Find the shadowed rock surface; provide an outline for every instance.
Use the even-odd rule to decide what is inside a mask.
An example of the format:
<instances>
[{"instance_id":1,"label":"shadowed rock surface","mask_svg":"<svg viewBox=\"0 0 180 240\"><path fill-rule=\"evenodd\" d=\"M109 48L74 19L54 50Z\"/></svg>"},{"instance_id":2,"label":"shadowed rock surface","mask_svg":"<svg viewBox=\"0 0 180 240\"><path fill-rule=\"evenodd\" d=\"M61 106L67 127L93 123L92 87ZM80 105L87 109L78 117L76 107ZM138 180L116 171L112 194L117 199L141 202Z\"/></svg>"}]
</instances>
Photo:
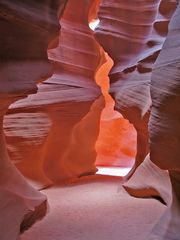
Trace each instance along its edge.
<instances>
[{"instance_id":1,"label":"shadowed rock surface","mask_svg":"<svg viewBox=\"0 0 180 240\"><path fill-rule=\"evenodd\" d=\"M0 65L0 173L0 210L1 214L0 221L0 235L2 240L14 240L19 239L19 233L25 229L38 219L44 216L46 212L46 197L31 186L19 172L11 161L7 152L3 129L3 118L8 109L9 105L15 101L37 91L36 82L52 75L52 66L49 61L47 55L47 49L53 47L49 45L52 41L59 33L59 27L58 18L63 9L65 1L38 1L38 3L35 1L2 1L0 3Z\"/></svg>"}]
</instances>

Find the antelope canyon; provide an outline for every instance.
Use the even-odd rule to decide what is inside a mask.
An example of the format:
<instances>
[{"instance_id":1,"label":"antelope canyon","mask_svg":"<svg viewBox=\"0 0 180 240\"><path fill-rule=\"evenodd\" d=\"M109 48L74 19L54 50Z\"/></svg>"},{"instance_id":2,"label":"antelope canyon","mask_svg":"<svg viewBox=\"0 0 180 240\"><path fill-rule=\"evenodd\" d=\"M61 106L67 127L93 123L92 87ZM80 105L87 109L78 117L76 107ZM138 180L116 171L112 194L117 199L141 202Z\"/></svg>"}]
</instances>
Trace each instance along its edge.
<instances>
[{"instance_id":1,"label":"antelope canyon","mask_svg":"<svg viewBox=\"0 0 180 240\"><path fill-rule=\"evenodd\" d=\"M178 0L25 0L0 0L0 170L0 240L103 240L132 240L180 240L180 163L179 159L180 133L179 125L180 117L180 4Z\"/></svg>"}]
</instances>

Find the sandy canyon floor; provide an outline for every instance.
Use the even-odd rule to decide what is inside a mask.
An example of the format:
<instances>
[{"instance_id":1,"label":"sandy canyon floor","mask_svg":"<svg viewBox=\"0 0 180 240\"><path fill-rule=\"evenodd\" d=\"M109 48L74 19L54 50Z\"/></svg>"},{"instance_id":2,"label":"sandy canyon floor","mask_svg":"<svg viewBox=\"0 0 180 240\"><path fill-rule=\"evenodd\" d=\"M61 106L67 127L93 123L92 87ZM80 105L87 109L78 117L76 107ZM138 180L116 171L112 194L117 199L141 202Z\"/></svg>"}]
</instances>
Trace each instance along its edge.
<instances>
[{"instance_id":1,"label":"sandy canyon floor","mask_svg":"<svg viewBox=\"0 0 180 240\"><path fill-rule=\"evenodd\" d=\"M49 204L49 209L48 213L44 219L38 222L21 236L21 240L93 240L146 240L149 233L166 208L165 206L155 199L141 199L130 197L121 185L121 177L100 175L94 175L96 176L83 177L75 182L58 186L54 186L43 191L47 195Z\"/></svg>"}]
</instances>

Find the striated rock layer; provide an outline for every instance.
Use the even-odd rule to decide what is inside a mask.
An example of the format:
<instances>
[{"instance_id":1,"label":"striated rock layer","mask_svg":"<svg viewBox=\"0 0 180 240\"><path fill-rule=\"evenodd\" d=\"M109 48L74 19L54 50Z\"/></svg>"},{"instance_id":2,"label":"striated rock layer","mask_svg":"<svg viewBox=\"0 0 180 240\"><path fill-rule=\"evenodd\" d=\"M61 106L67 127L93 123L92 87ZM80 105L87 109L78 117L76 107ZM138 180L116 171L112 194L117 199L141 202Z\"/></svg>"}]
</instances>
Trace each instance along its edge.
<instances>
[{"instance_id":1,"label":"striated rock layer","mask_svg":"<svg viewBox=\"0 0 180 240\"><path fill-rule=\"evenodd\" d=\"M132 171L142 162L149 151L148 140L148 123L151 104L150 87L152 67L161 49L167 33L169 20L176 7L176 3L171 1L142 1L139 7L139 1L133 1L131 5L124 1L106 1L104 0L100 6L99 16L100 22L96 30L95 36L112 58L114 61L114 65L111 70L109 75L111 81L110 92L115 100L115 109L117 110L134 125L137 132L137 149L136 160L134 168Z\"/></svg>"},{"instance_id":2,"label":"striated rock layer","mask_svg":"<svg viewBox=\"0 0 180 240\"><path fill-rule=\"evenodd\" d=\"M8 144L8 150L11 157L18 168L23 174L40 188L58 181L96 172L95 161L99 164L131 165L134 158L134 142L135 134L132 130L132 126L129 127L127 121L122 119L112 120L108 120L100 125L100 116L102 120L102 110L104 107L103 97L94 104L93 103L101 94L101 90L96 83L102 69L98 70L105 60L104 55L102 50L94 38L92 30L88 26L90 21L96 17L96 12L98 7L99 1L91 1L84 3L84 1L68 1L63 16L60 21L61 25L61 33L59 39L59 46L55 49L49 51L49 58L53 60L55 72L51 78L38 85L38 91L36 95L31 95L27 98L12 104L5 118L4 124L5 132ZM105 137L106 127L116 132L116 138L112 131L112 141ZM122 139L124 135L128 136L128 141L132 146L131 150L127 150L126 143ZM100 147L95 149L95 144L98 137L100 128L102 129L99 144ZM74 130L77 124L80 132L75 134L82 137L74 137ZM86 137L89 130L84 130L84 135L83 137L81 127L85 129L91 127L89 138ZM102 153L96 158L97 150ZM105 158L103 154L107 154L111 157ZM106 151L110 148L114 148L114 151ZM103 78L105 85L108 80ZM110 114L114 114L112 109ZM82 141L85 137L87 141ZM110 143L110 147L105 146ZM82 153L82 144L84 150Z\"/></svg>"},{"instance_id":3,"label":"striated rock layer","mask_svg":"<svg viewBox=\"0 0 180 240\"><path fill-rule=\"evenodd\" d=\"M49 59L53 60L54 64L54 72L53 76L44 82L38 85L38 91L36 95L30 95L27 99L19 101L12 105L6 117L5 128L9 146L9 150L18 168L29 178L41 187L52 183L87 174L96 172L95 162L96 158L95 143L99 133L99 123L102 110L104 106L104 101L100 90L95 81L95 75L98 69L104 61L104 55L98 44L95 40L92 31L89 27L89 23L96 13L98 1L83 1L69 0L66 5L63 15L60 21L61 31L59 38L59 44L57 48L48 51ZM17 117L21 123L19 125L14 121ZM33 120L38 118L38 122ZM18 138L18 143L15 142Z\"/></svg>"},{"instance_id":4,"label":"striated rock layer","mask_svg":"<svg viewBox=\"0 0 180 240\"><path fill-rule=\"evenodd\" d=\"M168 34L161 52L158 57L152 72L151 90L152 102L152 107L149 125L150 139L150 157L152 162L164 169L168 168L173 188L173 197L171 206L169 207L156 226L153 231L153 236L149 239L154 239L155 236L163 236L159 239L178 239L180 235L180 168L179 155L180 133L180 127L179 125L180 113L179 105L180 97L180 44L179 40L180 34L180 4L179 2L177 9L170 22Z\"/></svg>"},{"instance_id":5,"label":"striated rock layer","mask_svg":"<svg viewBox=\"0 0 180 240\"><path fill-rule=\"evenodd\" d=\"M180 233L180 168L178 156L179 156L179 151L180 135L178 122L179 118L179 114L178 101L180 100L179 69L179 51L180 45L178 39L180 31L179 25L180 21L180 2L170 22L168 34L161 51L154 65L152 72L151 87L152 105L149 124L150 146L150 160L140 165L135 174L125 186L128 192L132 195L138 197L150 197L155 194L150 191L154 190L159 193L161 197L165 200L167 206L166 210L152 230L152 232L148 239L148 240L152 240L156 239L160 240L179 239ZM170 180L171 186L166 180ZM146 182L142 181L147 178ZM169 173L165 170L169 170Z\"/></svg>"},{"instance_id":6,"label":"striated rock layer","mask_svg":"<svg viewBox=\"0 0 180 240\"><path fill-rule=\"evenodd\" d=\"M179 124L180 114L179 102L180 100L180 81L179 76L180 72L179 68L180 64L180 45L179 41L180 33L180 19L179 15L180 9L180 3L177 10L173 16L169 25L169 31L161 52L153 68L151 85L152 105L151 115L150 122L150 140L151 158L154 163L165 169L180 170L179 152L180 134Z\"/></svg>"},{"instance_id":7,"label":"striated rock layer","mask_svg":"<svg viewBox=\"0 0 180 240\"><path fill-rule=\"evenodd\" d=\"M21 1L17 0L13 1L5 0L0 1L0 61L1 61L0 68L0 167L0 210L1 214L0 219L0 235L2 240L15 240L19 239L19 233L28 228L37 219L43 217L46 211L46 197L42 194L35 190L32 186L28 184L23 176L19 172L11 161L7 152L3 129L3 120L4 116L7 111L10 104L18 99L25 97L27 94L37 92L36 82L41 81L48 76L52 75L52 66L47 57L47 49L54 46L49 44L58 36L59 30L58 15L60 15L64 7L65 1L46 1L42 0L37 2L35 1Z\"/></svg>"},{"instance_id":8,"label":"striated rock layer","mask_svg":"<svg viewBox=\"0 0 180 240\"><path fill-rule=\"evenodd\" d=\"M68 179L96 173L95 163L96 155L95 144L99 134L101 112L104 106L104 99L95 81L98 69L105 61L102 49L95 40L89 24L96 14L99 1L87 0L81 0L57 1L19 1L1 0L0 5L0 48L0 74L0 179L0 231L2 240L19 239L19 233L30 227L35 220L42 217L46 211L46 197L35 190L15 168L14 163L26 177L39 184L39 188ZM115 108L134 125L137 131L137 151L135 168L139 165L137 172L125 186L126 190L132 195L138 197L154 197L158 198L167 205L167 210L153 231L153 235L150 239L179 239L180 197L179 191L180 183L179 147L180 137L178 122L180 113L178 108L179 92L179 45L180 5L177 9L168 28L169 21L176 7L176 2L168 0L134 0L130 2L114 0L102 0L99 12L100 23L96 30L95 36L105 50L113 60L114 64L109 74L111 82L110 91L116 102ZM9 152L14 162L10 160L7 150L3 129L3 120L6 135L9 143ZM149 151L148 140L148 127L149 115L150 119L149 129L150 135L150 156L141 164ZM57 12L60 16L64 9L63 15L60 21L61 27L61 33L58 38L59 26ZM21 99L28 95L37 91L36 82L39 82L37 94L29 96L25 99ZM47 48L50 61L54 62L54 73L52 77L52 66L47 56ZM6 116L4 122L4 117L10 104L12 104ZM7 224L10 230L6 231ZM160 168L169 170L169 176L167 171ZM48 78L45 82L39 83Z\"/></svg>"},{"instance_id":9,"label":"striated rock layer","mask_svg":"<svg viewBox=\"0 0 180 240\"><path fill-rule=\"evenodd\" d=\"M64 85L69 91L66 98L62 99L59 103L60 110L64 106L65 114L54 112L52 121L54 128L50 129L53 131L59 127L57 139L54 144L53 134L48 138L45 144L44 167L47 175L54 181L72 178L94 173L97 171L95 165L96 156L95 145L99 132L99 125L101 113L104 106L104 101L102 97L98 99L101 94L101 92L95 81L95 75L98 69L102 64L104 56L98 44L95 40L92 31L89 27L89 23L96 9L97 1L90 0L86 2L82 0L80 1L70 0L68 3L60 23L62 27L59 42L59 47L54 51L49 52L49 57L55 60L55 72L52 78L47 81L48 84ZM61 120L55 124L54 121L57 117ZM57 146L62 145L61 149ZM52 172L50 172L50 167L52 168ZM54 149L56 152L52 153Z\"/></svg>"}]
</instances>

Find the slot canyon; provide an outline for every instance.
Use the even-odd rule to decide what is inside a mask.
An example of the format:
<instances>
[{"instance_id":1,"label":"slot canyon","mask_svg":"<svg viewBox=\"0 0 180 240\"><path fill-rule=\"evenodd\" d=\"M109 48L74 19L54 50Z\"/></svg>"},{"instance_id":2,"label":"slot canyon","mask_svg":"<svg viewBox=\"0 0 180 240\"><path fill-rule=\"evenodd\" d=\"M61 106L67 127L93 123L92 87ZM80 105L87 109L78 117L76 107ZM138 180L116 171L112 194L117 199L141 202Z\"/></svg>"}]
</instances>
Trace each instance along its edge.
<instances>
[{"instance_id":1,"label":"slot canyon","mask_svg":"<svg viewBox=\"0 0 180 240\"><path fill-rule=\"evenodd\" d=\"M180 0L12 0L0 0L0 240L120 240L180 240L180 78Z\"/></svg>"}]
</instances>

